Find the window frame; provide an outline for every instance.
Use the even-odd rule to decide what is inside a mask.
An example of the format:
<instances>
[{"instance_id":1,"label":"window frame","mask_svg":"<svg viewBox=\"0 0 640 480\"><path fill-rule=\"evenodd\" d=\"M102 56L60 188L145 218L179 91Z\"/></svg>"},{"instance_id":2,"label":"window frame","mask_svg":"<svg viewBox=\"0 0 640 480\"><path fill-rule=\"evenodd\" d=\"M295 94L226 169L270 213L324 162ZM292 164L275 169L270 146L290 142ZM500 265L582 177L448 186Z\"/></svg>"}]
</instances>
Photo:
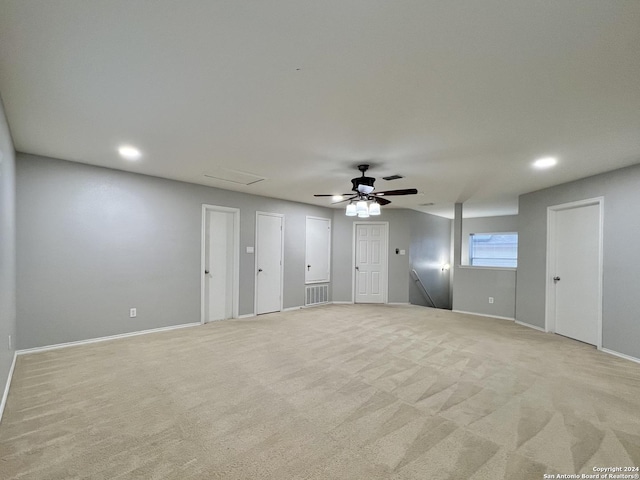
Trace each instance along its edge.
<instances>
[{"instance_id":1,"label":"window frame","mask_svg":"<svg viewBox=\"0 0 640 480\"><path fill-rule=\"evenodd\" d=\"M478 232L469 234L468 250L469 260L469 267L478 268L510 269L517 269L518 259L518 232ZM515 236L515 258L507 257L482 257L474 256L474 246L478 244L474 240L474 236L497 236L501 235L506 236ZM506 262L513 261L514 265L498 265L492 264L486 265L474 265L474 260L483 260L489 262L493 260Z\"/></svg>"}]
</instances>

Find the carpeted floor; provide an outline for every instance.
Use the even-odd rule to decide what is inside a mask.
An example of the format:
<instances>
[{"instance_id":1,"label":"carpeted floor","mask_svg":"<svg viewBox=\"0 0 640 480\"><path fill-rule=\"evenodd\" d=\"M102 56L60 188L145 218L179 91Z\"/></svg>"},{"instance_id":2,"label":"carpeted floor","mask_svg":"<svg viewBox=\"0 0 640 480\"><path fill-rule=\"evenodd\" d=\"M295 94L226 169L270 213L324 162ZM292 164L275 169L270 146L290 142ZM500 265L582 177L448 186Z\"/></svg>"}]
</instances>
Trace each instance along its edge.
<instances>
[{"instance_id":1,"label":"carpeted floor","mask_svg":"<svg viewBox=\"0 0 640 480\"><path fill-rule=\"evenodd\" d=\"M418 307L334 305L211 324L29 355L19 356L0 432L0 478L5 479L217 479L543 479L544 474L593 473L593 467L640 466L640 365L595 350L588 345L503 321Z\"/></svg>"}]
</instances>

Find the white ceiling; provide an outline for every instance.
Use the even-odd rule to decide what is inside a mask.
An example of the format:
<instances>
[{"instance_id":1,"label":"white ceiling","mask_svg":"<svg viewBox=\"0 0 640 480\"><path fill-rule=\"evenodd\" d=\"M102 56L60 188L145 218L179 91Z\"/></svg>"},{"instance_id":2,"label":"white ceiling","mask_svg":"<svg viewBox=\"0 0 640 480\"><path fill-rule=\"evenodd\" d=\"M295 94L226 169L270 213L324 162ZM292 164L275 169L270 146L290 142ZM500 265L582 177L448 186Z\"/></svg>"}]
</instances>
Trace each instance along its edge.
<instances>
[{"instance_id":1,"label":"white ceiling","mask_svg":"<svg viewBox=\"0 0 640 480\"><path fill-rule=\"evenodd\" d=\"M199 1L151 0L1 0L0 5L0 89L17 151L42 155L313 204L328 205L331 199L314 199L313 193L348 192L357 163L373 163L369 175L378 177L377 190L417 187L421 195L395 198L392 204L451 217L454 202L465 202L465 217L516 213L519 194L640 162L640 0L448 0ZM225 167L267 178L245 187L202 176ZM121 159L115 149L124 142L141 148L144 157L134 164ZM559 166L547 171L532 170L530 163L539 156L557 155ZM400 173L407 178L388 183L379 177Z\"/></svg>"}]
</instances>

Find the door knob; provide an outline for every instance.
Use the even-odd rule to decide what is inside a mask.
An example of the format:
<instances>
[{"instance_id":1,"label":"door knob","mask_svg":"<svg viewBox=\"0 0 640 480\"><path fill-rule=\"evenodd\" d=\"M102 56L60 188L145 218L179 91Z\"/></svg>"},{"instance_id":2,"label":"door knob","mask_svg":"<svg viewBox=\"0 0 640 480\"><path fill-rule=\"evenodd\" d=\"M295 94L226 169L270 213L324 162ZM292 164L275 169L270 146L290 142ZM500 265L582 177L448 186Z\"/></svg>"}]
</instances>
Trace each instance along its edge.
<instances>
[{"instance_id":1,"label":"door knob","mask_svg":"<svg viewBox=\"0 0 640 480\"><path fill-rule=\"evenodd\" d=\"M260 267L258 270L258 274L259 273L263 271Z\"/></svg>"},{"instance_id":2,"label":"door knob","mask_svg":"<svg viewBox=\"0 0 640 480\"><path fill-rule=\"evenodd\" d=\"M209 270L204 270L206 271L203 273L208 274L210 273Z\"/></svg>"},{"instance_id":3,"label":"door knob","mask_svg":"<svg viewBox=\"0 0 640 480\"><path fill-rule=\"evenodd\" d=\"M562 279L558 276L557 276L553 277L554 284L555 283L556 283Z\"/></svg>"},{"instance_id":4,"label":"door knob","mask_svg":"<svg viewBox=\"0 0 640 480\"><path fill-rule=\"evenodd\" d=\"M359 271L359 267L357 266L355 266L355 268L358 272Z\"/></svg>"}]
</instances>

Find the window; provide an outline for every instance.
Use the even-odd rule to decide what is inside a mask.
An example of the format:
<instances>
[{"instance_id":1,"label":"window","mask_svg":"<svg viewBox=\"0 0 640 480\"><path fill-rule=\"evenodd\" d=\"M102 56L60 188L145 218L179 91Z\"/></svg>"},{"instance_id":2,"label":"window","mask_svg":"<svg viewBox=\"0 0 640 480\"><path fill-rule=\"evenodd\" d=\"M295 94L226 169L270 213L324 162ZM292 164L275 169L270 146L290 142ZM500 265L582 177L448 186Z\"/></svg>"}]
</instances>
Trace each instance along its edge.
<instances>
[{"instance_id":1,"label":"window","mask_svg":"<svg viewBox=\"0 0 640 480\"><path fill-rule=\"evenodd\" d=\"M471 266L506 267L513 268L517 267L517 257L518 233L482 233L480 234L470 234L469 241L469 258Z\"/></svg>"}]
</instances>

